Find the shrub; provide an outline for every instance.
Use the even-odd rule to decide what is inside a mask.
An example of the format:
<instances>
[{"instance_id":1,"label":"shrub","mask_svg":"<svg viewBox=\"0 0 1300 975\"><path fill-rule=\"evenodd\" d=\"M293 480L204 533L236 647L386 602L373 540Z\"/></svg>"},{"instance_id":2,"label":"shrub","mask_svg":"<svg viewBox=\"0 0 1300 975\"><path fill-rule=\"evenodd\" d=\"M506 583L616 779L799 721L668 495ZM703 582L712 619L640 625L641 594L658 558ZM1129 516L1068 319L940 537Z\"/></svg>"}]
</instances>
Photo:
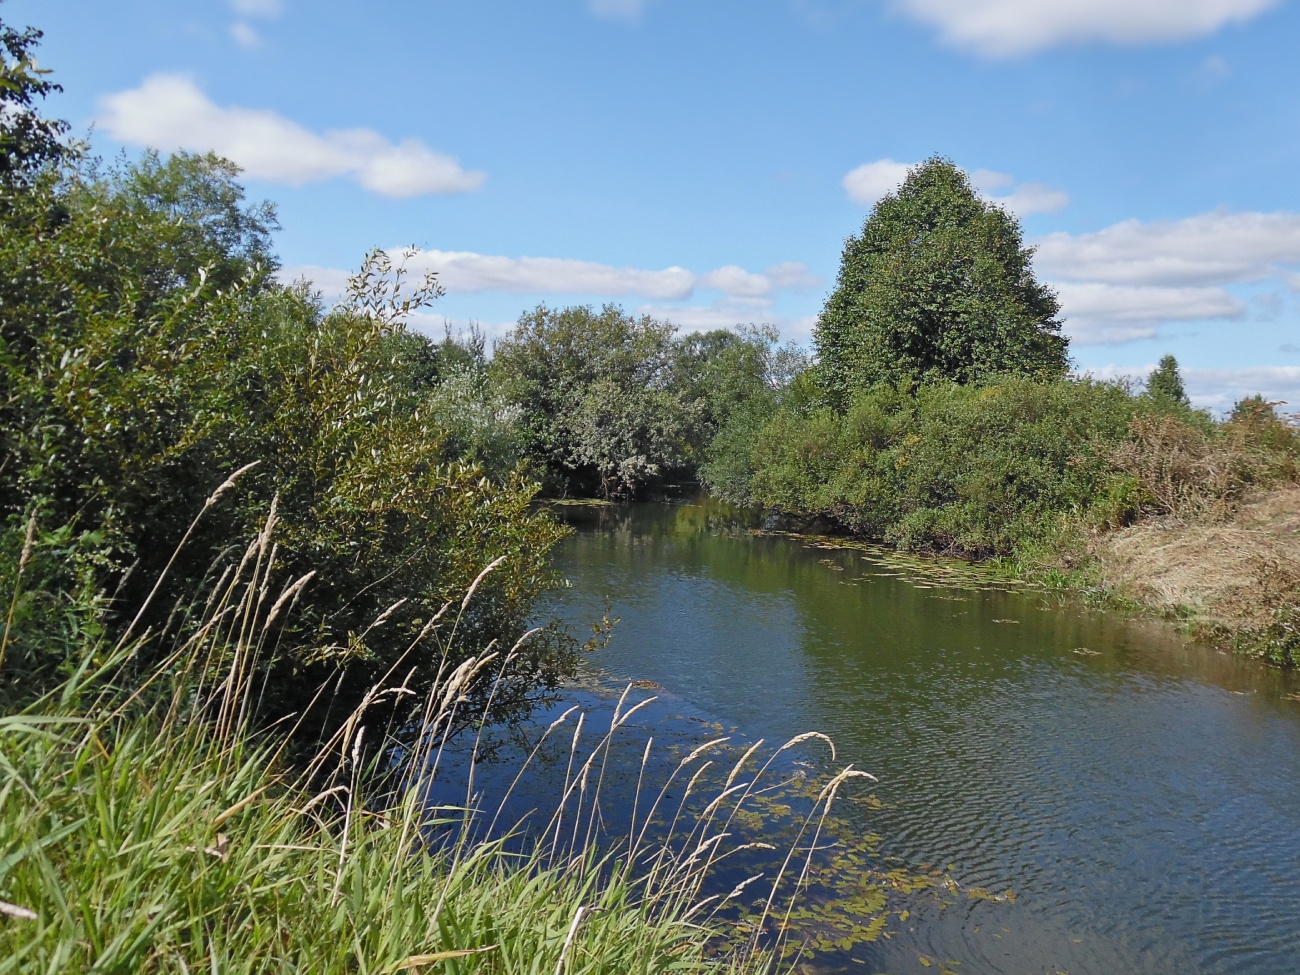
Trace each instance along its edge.
<instances>
[{"instance_id":1,"label":"shrub","mask_svg":"<svg viewBox=\"0 0 1300 975\"><path fill-rule=\"evenodd\" d=\"M1109 481L1104 445L1122 438L1140 404L1121 386L1079 379L1042 383L1027 379L1009 379L981 387L932 382L910 392L883 385L859 393L845 414L823 406L785 406L765 426L750 454L754 472L748 495L760 503L789 512L830 517L849 530L909 547L975 555L1010 554L1018 543L1048 530L1064 516L1079 516Z\"/></svg>"},{"instance_id":2,"label":"shrub","mask_svg":"<svg viewBox=\"0 0 1300 975\"><path fill-rule=\"evenodd\" d=\"M1108 455L1115 470L1131 478L1144 495L1146 512L1184 517L1223 517L1230 513L1253 490L1286 481L1300 479L1300 434L1277 415L1272 405L1257 397L1240 402L1225 424L1214 424L1205 417L1182 409L1178 413L1141 416L1134 418L1127 438L1115 444Z\"/></svg>"},{"instance_id":3,"label":"shrub","mask_svg":"<svg viewBox=\"0 0 1300 975\"><path fill-rule=\"evenodd\" d=\"M0 512L22 518L35 504L42 529L64 526L77 537L97 539L101 585L139 602L153 586L198 511L206 510L143 623L163 626L179 592L193 593L225 558L225 538L247 534L276 510L276 563L296 575L316 574L299 599L298 625L271 662L266 705L294 710L306 677L343 668L343 698L402 656L423 623L489 562L504 557L461 627L464 647L516 639L535 597L550 584L546 553L562 531L547 517L528 508L537 487L499 458L485 458L445 423L446 410L410 379L419 364L400 340L405 316L439 294L435 281L407 289L400 269L379 253L367 260L344 306L327 310L304 289L276 285L268 242L274 213L266 206L245 204L232 166L214 157L181 155L102 173L89 164L61 175L49 171L31 187L8 192L0 230ZM521 687L554 679L563 661L555 645L540 640L511 661ZM209 511L204 503L217 484L251 464L234 491ZM427 681L442 661L416 655L411 679Z\"/></svg>"}]
</instances>

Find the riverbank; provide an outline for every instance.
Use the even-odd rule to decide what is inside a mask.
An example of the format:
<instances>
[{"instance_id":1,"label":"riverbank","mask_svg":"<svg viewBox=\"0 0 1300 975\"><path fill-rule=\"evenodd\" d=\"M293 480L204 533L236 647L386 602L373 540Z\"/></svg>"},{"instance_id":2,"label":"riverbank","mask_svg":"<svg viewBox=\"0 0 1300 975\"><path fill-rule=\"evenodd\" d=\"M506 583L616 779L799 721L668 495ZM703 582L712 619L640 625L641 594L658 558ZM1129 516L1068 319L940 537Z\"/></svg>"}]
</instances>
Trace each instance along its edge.
<instances>
[{"instance_id":1,"label":"riverbank","mask_svg":"<svg viewBox=\"0 0 1300 975\"><path fill-rule=\"evenodd\" d=\"M1200 638L1285 666L1294 666L1300 656L1300 485L1293 484L1260 494L1224 518L1187 519L1167 516L1142 522L1098 538L1090 547L1106 589L1160 615L1186 622Z\"/></svg>"}]
</instances>

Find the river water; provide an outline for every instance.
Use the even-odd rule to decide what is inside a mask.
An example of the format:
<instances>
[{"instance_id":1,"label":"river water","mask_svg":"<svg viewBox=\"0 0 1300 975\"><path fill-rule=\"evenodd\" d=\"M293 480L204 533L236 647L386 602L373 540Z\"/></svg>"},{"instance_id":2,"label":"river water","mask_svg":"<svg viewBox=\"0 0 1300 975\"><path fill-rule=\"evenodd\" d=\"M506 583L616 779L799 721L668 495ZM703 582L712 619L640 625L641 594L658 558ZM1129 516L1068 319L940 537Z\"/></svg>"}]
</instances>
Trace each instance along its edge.
<instances>
[{"instance_id":1,"label":"river water","mask_svg":"<svg viewBox=\"0 0 1300 975\"><path fill-rule=\"evenodd\" d=\"M546 609L582 626L611 610L621 620L608 647L590 656L588 665L615 680L652 681L670 701L751 738L783 739L810 729L831 735L840 761L875 773L881 807L862 815L861 828L881 835L885 852L919 867L939 864L960 887L1015 892L1015 901L921 898L874 943L811 959L824 972L1064 973L1082 975L1300 972L1300 682L1292 676L1188 642L1170 626L1126 618L1036 592L988 590L955 585L866 551L826 549L809 539L753 534L725 507L702 502L566 510L576 530L559 552L561 570L573 584Z\"/></svg>"}]
</instances>

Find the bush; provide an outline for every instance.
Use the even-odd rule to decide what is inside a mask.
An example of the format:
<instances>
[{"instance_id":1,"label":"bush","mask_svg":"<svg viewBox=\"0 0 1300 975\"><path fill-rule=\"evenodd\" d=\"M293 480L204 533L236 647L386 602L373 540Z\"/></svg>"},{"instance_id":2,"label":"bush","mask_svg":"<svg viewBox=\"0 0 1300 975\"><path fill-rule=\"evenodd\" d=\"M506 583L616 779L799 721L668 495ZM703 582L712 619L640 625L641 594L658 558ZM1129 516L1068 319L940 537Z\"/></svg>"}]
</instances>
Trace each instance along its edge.
<instances>
[{"instance_id":1,"label":"bush","mask_svg":"<svg viewBox=\"0 0 1300 975\"><path fill-rule=\"evenodd\" d=\"M1128 476L1144 495L1143 508L1149 514L1170 514L1182 517L1224 517L1255 489L1282 482L1300 480L1300 433L1277 415L1272 405L1257 397L1240 402L1227 421L1216 425L1204 415L1184 409L1172 414L1158 414L1134 418L1127 438L1113 446L1108 455L1114 470Z\"/></svg>"},{"instance_id":2,"label":"bush","mask_svg":"<svg viewBox=\"0 0 1300 975\"><path fill-rule=\"evenodd\" d=\"M402 337L404 317L439 294L434 281L407 289L400 268L372 254L342 307L327 310L304 289L278 286L268 242L275 214L266 205L246 205L232 166L214 157L180 155L102 173L89 163L62 174L47 170L32 186L7 192L0 226L0 513L21 519L35 506L41 527L96 541L100 585L138 602L151 590L198 511L205 512L143 623L165 627L175 600L212 582L208 570L229 560L225 539L249 534L276 510L275 561L296 576L316 573L299 598L298 624L271 663L266 705L294 710L306 676L344 669L340 695L365 685L403 655L423 623L492 561L504 557L461 626L464 647L517 639L534 599L551 582L546 554L562 532L548 517L528 509L537 486L446 423L447 407L412 379L421 363ZM563 662L555 646L540 640L511 661L521 686L554 680ZM250 464L234 490L215 508L205 503L216 486ZM416 655L411 679L427 681L444 661Z\"/></svg>"},{"instance_id":3,"label":"bush","mask_svg":"<svg viewBox=\"0 0 1300 975\"><path fill-rule=\"evenodd\" d=\"M1108 484L1108 466L1102 445L1121 439L1140 404L1121 386L1079 379L1042 383L1027 379L1009 379L982 387L945 383L926 384L911 392L884 385L859 393L845 414L814 403L783 406L752 443L749 458L754 474L746 492L747 499L792 513L830 517L849 530L903 546L977 556L1010 554L1019 542L1038 535L1065 516L1079 516Z\"/></svg>"}]
</instances>

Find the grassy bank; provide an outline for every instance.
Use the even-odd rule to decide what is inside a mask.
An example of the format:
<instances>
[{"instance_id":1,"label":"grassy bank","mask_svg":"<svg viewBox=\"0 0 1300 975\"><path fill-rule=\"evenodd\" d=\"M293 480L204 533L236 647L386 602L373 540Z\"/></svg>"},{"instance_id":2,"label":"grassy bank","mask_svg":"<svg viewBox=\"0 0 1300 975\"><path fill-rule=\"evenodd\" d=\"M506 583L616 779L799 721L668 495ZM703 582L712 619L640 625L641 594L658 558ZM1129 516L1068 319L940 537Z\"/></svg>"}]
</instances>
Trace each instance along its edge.
<instances>
[{"instance_id":1,"label":"grassy bank","mask_svg":"<svg viewBox=\"0 0 1300 975\"><path fill-rule=\"evenodd\" d=\"M257 724L266 671L257 663L289 629L295 584L279 585L269 525L195 613L198 623L162 651L156 634L114 638L100 618L104 601L74 602L81 624L60 628L11 610L1 639L5 648L33 639L57 640L69 673L61 683L19 708L10 682L0 746L0 972L345 972L566 973L769 972L785 948L780 930L840 785L861 773L843 772L820 785L790 848L771 853L771 870L732 891L707 891L711 876L735 852L753 847L733 838L737 823L754 821L775 752L751 748L706 776L725 737L693 749L656 788L645 771L628 830L610 836L601 811L602 788L615 737L641 707L620 701L606 732L589 741L557 720L535 745L533 757L550 735L571 737L563 786L557 795L529 797L539 810L518 824L502 821L507 798L487 809L473 784L484 711L468 694L486 680L494 694L516 649L463 658L453 648L488 569L459 602L446 605L413 644L441 662L435 684L414 710L415 723L394 724L384 699L413 693L399 673L373 685L327 741L301 735L308 715L291 713L267 728ZM450 746L457 751L464 802L434 806L425 798ZM41 553L28 546L19 557L8 605L20 606ZM329 684L311 697L328 707ZM724 916L745 925L724 933Z\"/></svg>"},{"instance_id":2,"label":"grassy bank","mask_svg":"<svg viewBox=\"0 0 1300 975\"><path fill-rule=\"evenodd\" d=\"M1147 610L1185 623L1197 637L1286 667L1300 663L1300 486L1292 484L1257 493L1221 518L1184 519L1171 516L1150 519L1096 539L1091 548L1096 574L1109 591Z\"/></svg>"},{"instance_id":3,"label":"grassy bank","mask_svg":"<svg viewBox=\"0 0 1300 975\"><path fill-rule=\"evenodd\" d=\"M423 845L422 836L458 825L432 821L413 790L394 807L370 805L351 767L340 767L339 793L308 795L279 775L270 744L239 735L215 740L202 723L170 720L162 714L110 715L102 699L87 713L54 705L0 720L0 900L0 972L394 972L571 973L733 972L762 970L761 960L711 961L703 950L711 932L693 907L699 889L690 869L655 879L591 850L554 862L541 847L513 854L498 843Z\"/></svg>"}]
</instances>

